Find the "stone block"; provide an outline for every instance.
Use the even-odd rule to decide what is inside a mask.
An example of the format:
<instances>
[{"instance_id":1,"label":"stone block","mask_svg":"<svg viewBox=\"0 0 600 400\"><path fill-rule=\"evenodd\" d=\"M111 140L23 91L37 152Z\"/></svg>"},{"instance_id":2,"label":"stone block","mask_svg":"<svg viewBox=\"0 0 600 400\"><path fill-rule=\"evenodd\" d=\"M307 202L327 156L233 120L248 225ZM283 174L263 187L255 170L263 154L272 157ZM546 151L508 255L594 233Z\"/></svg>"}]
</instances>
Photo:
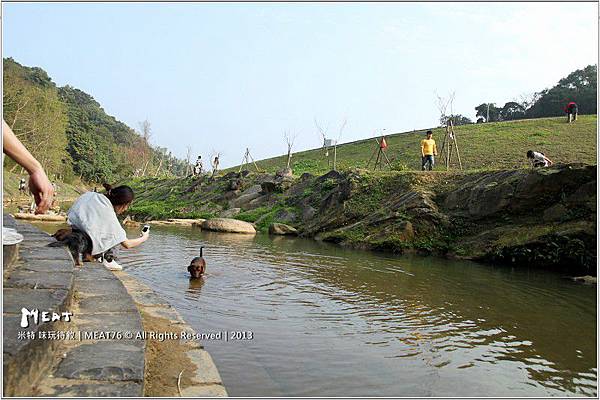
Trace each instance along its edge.
<instances>
[{"instance_id":1,"label":"stone block","mask_svg":"<svg viewBox=\"0 0 600 400\"><path fill-rule=\"evenodd\" d=\"M141 397L143 394L143 388L141 383L128 381L122 382L84 382L76 380L62 379L54 379L47 388L43 388L41 392L41 396L48 397Z\"/></svg>"},{"instance_id":2,"label":"stone block","mask_svg":"<svg viewBox=\"0 0 600 400\"><path fill-rule=\"evenodd\" d=\"M113 277L113 279L95 279L97 280L88 279L82 280L76 277L75 284L75 289L80 293L85 295L89 294L96 295L111 295L114 297L127 296L127 291L121 282L117 279Z\"/></svg>"},{"instance_id":3,"label":"stone block","mask_svg":"<svg viewBox=\"0 0 600 400\"><path fill-rule=\"evenodd\" d=\"M88 314L97 313L114 313L137 312L137 308L129 296L117 296L110 294L92 296L81 299L79 305L80 313Z\"/></svg>"},{"instance_id":4,"label":"stone block","mask_svg":"<svg viewBox=\"0 0 600 400\"><path fill-rule=\"evenodd\" d=\"M3 288L3 299L4 303L3 310L4 313L20 314L23 307L29 309L38 309L41 311L60 312L65 311L70 301L70 291L59 289L40 289L18 288L7 288Z\"/></svg>"},{"instance_id":5,"label":"stone block","mask_svg":"<svg viewBox=\"0 0 600 400\"><path fill-rule=\"evenodd\" d=\"M91 344L83 344L70 350L67 355L60 363L53 376L71 379L86 379L104 381L131 381L142 382L144 370L144 351L136 346L119 342L100 342Z\"/></svg>"},{"instance_id":6,"label":"stone block","mask_svg":"<svg viewBox=\"0 0 600 400\"><path fill-rule=\"evenodd\" d=\"M158 318L163 318L169 320L173 324L185 324L185 321L181 317L177 311L171 307L161 306L144 306L143 311L151 316Z\"/></svg>"},{"instance_id":7,"label":"stone block","mask_svg":"<svg viewBox=\"0 0 600 400\"><path fill-rule=\"evenodd\" d=\"M182 397L227 397L227 393L225 389L222 385L214 384L209 385L201 385L186 387L181 390Z\"/></svg>"},{"instance_id":8,"label":"stone block","mask_svg":"<svg viewBox=\"0 0 600 400\"><path fill-rule=\"evenodd\" d=\"M156 305L169 306L169 303L161 297L152 291L133 291L129 293L135 302L144 306L154 306Z\"/></svg>"},{"instance_id":9,"label":"stone block","mask_svg":"<svg viewBox=\"0 0 600 400\"><path fill-rule=\"evenodd\" d=\"M75 268L73 262L71 258L66 258L59 260L37 260L34 262L24 262L18 269L39 272L51 273L58 272L73 272Z\"/></svg>"},{"instance_id":10,"label":"stone block","mask_svg":"<svg viewBox=\"0 0 600 400\"><path fill-rule=\"evenodd\" d=\"M195 376L192 379L198 383L207 384L214 383L221 384L222 380L216 367L210 355L207 351L199 349L195 349L186 352L186 354L189 358L196 366Z\"/></svg>"},{"instance_id":11,"label":"stone block","mask_svg":"<svg viewBox=\"0 0 600 400\"><path fill-rule=\"evenodd\" d=\"M4 288L15 288L48 289L58 289L71 290L73 283L73 274L70 272L59 272L45 273L22 269L19 268L13 272L10 276L4 283Z\"/></svg>"}]
</instances>

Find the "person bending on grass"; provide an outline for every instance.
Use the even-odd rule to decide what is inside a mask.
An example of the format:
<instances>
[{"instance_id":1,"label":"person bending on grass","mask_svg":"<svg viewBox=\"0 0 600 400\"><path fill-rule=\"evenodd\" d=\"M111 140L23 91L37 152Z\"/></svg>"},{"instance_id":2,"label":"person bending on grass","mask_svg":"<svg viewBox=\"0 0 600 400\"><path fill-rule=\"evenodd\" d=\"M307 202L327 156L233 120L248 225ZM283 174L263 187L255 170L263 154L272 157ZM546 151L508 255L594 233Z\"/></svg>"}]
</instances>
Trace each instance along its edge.
<instances>
[{"instance_id":1,"label":"person bending on grass","mask_svg":"<svg viewBox=\"0 0 600 400\"><path fill-rule=\"evenodd\" d=\"M124 230L117 218L117 214L121 214L127 210L134 198L134 191L128 186L120 186L113 188L108 184L103 184L107 193L88 192L79 197L68 212L68 222L73 228L83 232L88 235L92 243L92 249L91 254L96 258L102 257L103 265L112 270L122 270L121 266L110 257L104 257L105 253L119 244L126 249L138 246L147 240L149 236L149 232L142 233L140 237L133 239L128 239Z\"/></svg>"},{"instance_id":2,"label":"person bending on grass","mask_svg":"<svg viewBox=\"0 0 600 400\"><path fill-rule=\"evenodd\" d=\"M438 155L435 141L432 137L432 131L428 129L427 133L427 138L421 141L422 166L422 170L425 171L427 166L427 170L431 171L434 165L434 155L436 156Z\"/></svg>"},{"instance_id":3,"label":"person bending on grass","mask_svg":"<svg viewBox=\"0 0 600 400\"><path fill-rule=\"evenodd\" d=\"M576 103L574 102L570 102L566 105L565 110L566 114L567 112L567 121L568 123L575 122L577 119L578 111L578 107Z\"/></svg>"},{"instance_id":4,"label":"person bending on grass","mask_svg":"<svg viewBox=\"0 0 600 400\"><path fill-rule=\"evenodd\" d=\"M550 159L545 156L543 152L537 152L530 150L527 153L527 157L530 161L532 165L533 168L544 167L551 166L553 163Z\"/></svg>"}]
</instances>

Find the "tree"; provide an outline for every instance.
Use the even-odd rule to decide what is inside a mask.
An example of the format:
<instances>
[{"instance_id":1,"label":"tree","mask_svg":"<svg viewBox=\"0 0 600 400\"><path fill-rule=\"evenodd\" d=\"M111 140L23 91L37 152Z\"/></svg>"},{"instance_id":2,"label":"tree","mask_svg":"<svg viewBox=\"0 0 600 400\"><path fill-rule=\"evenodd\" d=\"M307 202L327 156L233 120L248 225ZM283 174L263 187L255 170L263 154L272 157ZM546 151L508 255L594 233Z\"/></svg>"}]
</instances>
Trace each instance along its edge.
<instances>
[{"instance_id":1,"label":"tree","mask_svg":"<svg viewBox=\"0 0 600 400\"><path fill-rule=\"evenodd\" d=\"M288 131L286 129L283 134L287 147L287 160L286 169L290 169L292 155L292 151L294 144L295 141L297 137L297 134L292 134Z\"/></svg>"},{"instance_id":2,"label":"tree","mask_svg":"<svg viewBox=\"0 0 600 400\"><path fill-rule=\"evenodd\" d=\"M142 139L144 144L142 148L143 163L144 163L141 174L144 177L147 169L152 157L152 153L150 150L150 139L152 135L151 130L151 123L146 119L139 123L141 134Z\"/></svg>"},{"instance_id":3,"label":"tree","mask_svg":"<svg viewBox=\"0 0 600 400\"><path fill-rule=\"evenodd\" d=\"M496 107L494 103L483 103L476 107L475 108L476 112L476 117L481 117L487 122L495 122L500 121L500 110L502 109Z\"/></svg>"},{"instance_id":4,"label":"tree","mask_svg":"<svg viewBox=\"0 0 600 400\"><path fill-rule=\"evenodd\" d=\"M583 69L574 71L564 78L559 81L553 88L543 90L537 93L538 99L526 112L527 116L535 118L542 117L560 116L564 115L564 108L568 102L573 101L578 104L578 110L579 114L597 114L597 65L589 65Z\"/></svg>"},{"instance_id":5,"label":"tree","mask_svg":"<svg viewBox=\"0 0 600 400\"><path fill-rule=\"evenodd\" d=\"M218 171L220 162L221 152L213 149L214 150L211 150L209 162L211 163L212 167L212 176L214 177Z\"/></svg>"},{"instance_id":6,"label":"tree","mask_svg":"<svg viewBox=\"0 0 600 400\"><path fill-rule=\"evenodd\" d=\"M451 92L446 98L439 96L436 92L436 104L438 109L440 113L440 126L445 127L450 119L454 126L470 124L474 123L469 119L469 118L460 114L453 114L453 103L455 99L455 92Z\"/></svg>"},{"instance_id":7,"label":"tree","mask_svg":"<svg viewBox=\"0 0 600 400\"><path fill-rule=\"evenodd\" d=\"M514 99L513 101L516 102L521 105L521 106L527 113L527 110L533 106L539 99L539 93L535 92L531 93L522 93L519 97L518 99Z\"/></svg>"},{"instance_id":8,"label":"tree","mask_svg":"<svg viewBox=\"0 0 600 400\"><path fill-rule=\"evenodd\" d=\"M29 68L22 66L11 59L6 59L4 65L3 117L15 134L47 171L48 175L54 174L58 175L64 172L65 165L61 160L68 160L66 149L66 132L67 119L66 108L59 99L57 88L44 71L38 68ZM7 164L11 163L13 171L18 165L7 160Z\"/></svg>"},{"instance_id":9,"label":"tree","mask_svg":"<svg viewBox=\"0 0 600 400\"><path fill-rule=\"evenodd\" d=\"M500 120L506 121L507 120L514 120L521 119L525 118L525 108L520 104L516 102L512 101L511 102L507 102L504 106L500 111Z\"/></svg>"},{"instance_id":10,"label":"tree","mask_svg":"<svg viewBox=\"0 0 600 400\"><path fill-rule=\"evenodd\" d=\"M347 123L347 117L341 123L337 139L327 139L327 128L324 130L318 122L316 118L313 118L318 131L323 140L323 148L325 157L327 158L328 166L331 166L329 159L329 150L331 143L333 146L333 164L332 166L333 170L336 170L337 158L337 146L342 136L344 130Z\"/></svg>"},{"instance_id":11,"label":"tree","mask_svg":"<svg viewBox=\"0 0 600 400\"><path fill-rule=\"evenodd\" d=\"M325 157L327 158L329 157L329 153L328 148L326 145L327 139L327 128L325 129L324 130L317 120L315 116L314 118L314 122L318 132L322 140L322 148L324 152ZM328 159L328 163L329 165L329 161Z\"/></svg>"},{"instance_id":12,"label":"tree","mask_svg":"<svg viewBox=\"0 0 600 400\"><path fill-rule=\"evenodd\" d=\"M471 124L474 122L467 117L460 114L453 114L455 115L450 115L446 116L444 115L440 117L440 122L441 126L445 126L447 124L448 120L451 120L453 125L455 126L462 125Z\"/></svg>"},{"instance_id":13,"label":"tree","mask_svg":"<svg viewBox=\"0 0 600 400\"><path fill-rule=\"evenodd\" d=\"M438 109L440 113L440 122L441 126L446 126L447 122L449 118L453 113L453 104L455 97L455 92L450 93L446 98L439 96L436 91L436 104Z\"/></svg>"},{"instance_id":14,"label":"tree","mask_svg":"<svg viewBox=\"0 0 600 400\"><path fill-rule=\"evenodd\" d=\"M192 167L191 162L191 160L193 149L191 145L188 145L186 148L186 160L185 175L186 177L190 175L191 167Z\"/></svg>"},{"instance_id":15,"label":"tree","mask_svg":"<svg viewBox=\"0 0 600 400\"><path fill-rule=\"evenodd\" d=\"M3 106L4 118L19 138L45 168L49 176L53 175L72 180L75 174L81 179L90 182L113 181L138 175L137 171L152 171L159 175L163 170L184 172L187 164L159 148L154 149L150 144L151 132L150 124L147 120L141 123L141 134L106 113L91 95L71 86L57 87L42 68L24 66L9 58L3 62ZM14 170L19 166L6 157L5 166Z\"/></svg>"}]
</instances>

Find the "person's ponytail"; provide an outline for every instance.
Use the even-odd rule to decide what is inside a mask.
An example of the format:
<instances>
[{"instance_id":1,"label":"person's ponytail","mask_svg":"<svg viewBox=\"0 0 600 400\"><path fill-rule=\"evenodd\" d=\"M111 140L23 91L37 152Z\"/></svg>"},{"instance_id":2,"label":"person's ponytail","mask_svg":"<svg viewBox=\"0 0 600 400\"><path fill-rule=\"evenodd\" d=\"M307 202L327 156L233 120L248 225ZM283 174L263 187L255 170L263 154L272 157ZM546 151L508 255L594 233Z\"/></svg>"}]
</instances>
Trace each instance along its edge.
<instances>
[{"instance_id":1,"label":"person's ponytail","mask_svg":"<svg viewBox=\"0 0 600 400\"><path fill-rule=\"evenodd\" d=\"M117 206L129 204L133 201L134 197L134 193L132 189L128 186L124 185L113 188L109 183L103 183L103 187L104 187L106 191L105 195L110 201L113 206Z\"/></svg>"},{"instance_id":2,"label":"person's ponytail","mask_svg":"<svg viewBox=\"0 0 600 400\"><path fill-rule=\"evenodd\" d=\"M107 195L110 195L112 188L112 186L111 185L107 183L103 183L102 185L105 189L107 193Z\"/></svg>"}]
</instances>

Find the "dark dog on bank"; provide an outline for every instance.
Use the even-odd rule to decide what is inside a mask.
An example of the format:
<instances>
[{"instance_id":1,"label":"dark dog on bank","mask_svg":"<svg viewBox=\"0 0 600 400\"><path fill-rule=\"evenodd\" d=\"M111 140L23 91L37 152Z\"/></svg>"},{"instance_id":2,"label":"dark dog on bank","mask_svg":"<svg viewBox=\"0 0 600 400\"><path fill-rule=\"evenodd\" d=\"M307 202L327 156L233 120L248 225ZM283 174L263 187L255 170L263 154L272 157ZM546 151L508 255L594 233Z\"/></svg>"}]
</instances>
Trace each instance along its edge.
<instances>
[{"instance_id":1,"label":"dark dog on bank","mask_svg":"<svg viewBox=\"0 0 600 400\"><path fill-rule=\"evenodd\" d=\"M58 241L48 244L49 247L68 247L77 266L83 266L82 261L94 261L94 259L91 254L92 248L92 242L90 237L83 231L73 228L63 228L65 229L60 229L52 236Z\"/></svg>"},{"instance_id":2,"label":"dark dog on bank","mask_svg":"<svg viewBox=\"0 0 600 400\"><path fill-rule=\"evenodd\" d=\"M191 276L191 278L199 278L204 274L206 267L206 262L203 257L203 247L200 247L200 256L193 259L190 264L187 268Z\"/></svg>"}]
</instances>

